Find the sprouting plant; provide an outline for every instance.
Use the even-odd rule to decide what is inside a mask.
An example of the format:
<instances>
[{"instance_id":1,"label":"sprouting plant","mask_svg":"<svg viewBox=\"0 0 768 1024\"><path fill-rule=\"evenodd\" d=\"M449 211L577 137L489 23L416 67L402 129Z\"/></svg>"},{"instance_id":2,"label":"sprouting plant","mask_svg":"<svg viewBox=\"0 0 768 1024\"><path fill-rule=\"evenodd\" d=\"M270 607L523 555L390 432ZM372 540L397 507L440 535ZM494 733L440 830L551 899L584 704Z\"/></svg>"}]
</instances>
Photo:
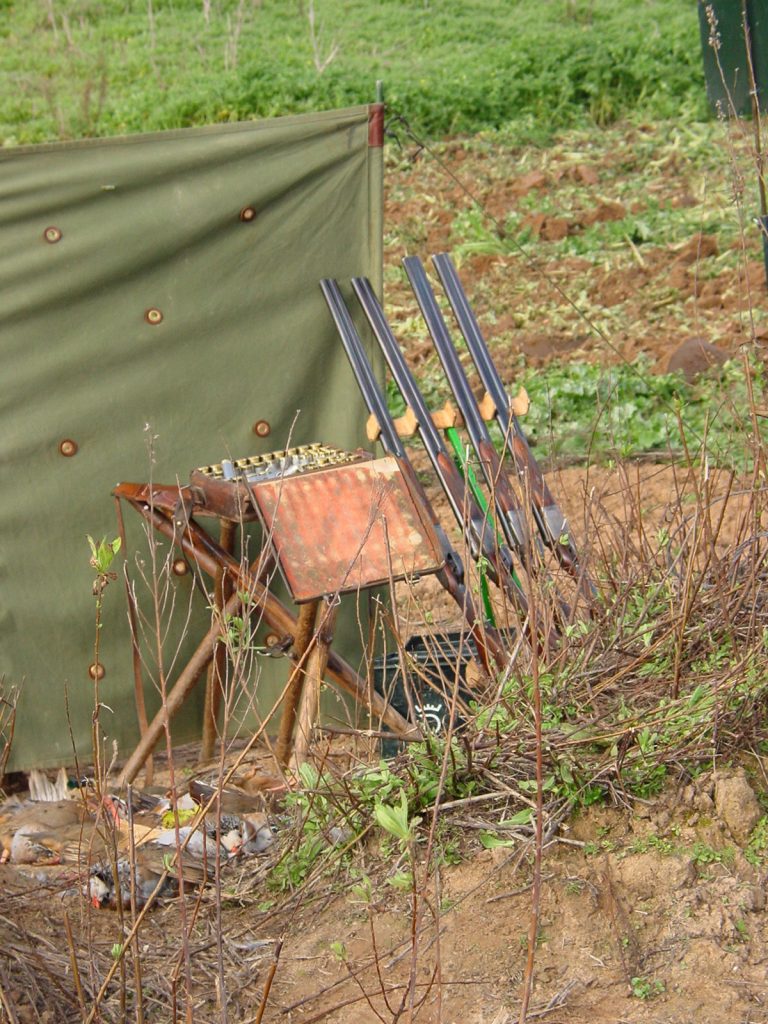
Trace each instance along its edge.
<instances>
[{"instance_id":1,"label":"sprouting plant","mask_svg":"<svg viewBox=\"0 0 768 1024\"><path fill-rule=\"evenodd\" d=\"M397 839L403 849L413 842L415 837L414 828L422 820L418 817L410 817L409 813L408 800L405 790L401 789L399 802L395 804L388 804L378 801L374 806L374 816L376 821L384 830Z\"/></svg>"},{"instance_id":2,"label":"sprouting plant","mask_svg":"<svg viewBox=\"0 0 768 1024\"><path fill-rule=\"evenodd\" d=\"M657 979L651 979L641 976L637 976L630 979L631 995L634 997L643 1000L649 1000L661 994L666 990L663 982Z\"/></svg>"},{"instance_id":3,"label":"sprouting plant","mask_svg":"<svg viewBox=\"0 0 768 1024\"><path fill-rule=\"evenodd\" d=\"M348 958L348 954L346 946L343 941L337 940L330 943L330 949L336 959L344 963Z\"/></svg>"},{"instance_id":4,"label":"sprouting plant","mask_svg":"<svg viewBox=\"0 0 768 1024\"><path fill-rule=\"evenodd\" d=\"M749 863L757 867L762 866L768 856L768 815L764 815L758 822L751 834L745 852L745 856Z\"/></svg>"},{"instance_id":5,"label":"sprouting plant","mask_svg":"<svg viewBox=\"0 0 768 1024\"><path fill-rule=\"evenodd\" d=\"M725 847L721 850L714 849L711 845L701 842L695 842L691 848L691 858L694 864L698 866L704 866L712 864L723 864L727 865L732 864L735 856L735 850L731 847Z\"/></svg>"},{"instance_id":6,"label":"sprouting plant","mask_svg":"<svg viewBox=\"0 0 768 1024\"><path fill-rule=\"evenodd\" d=\"M372 885L371 880L365 873L359 873L357 881L353 884L349 890L355 902L366 905L370 904L372 897Z\"/></svg>"},{"instance_id":7,"label":"sprouting plant","mask_svg":"<svg viewBox=\"0 0 768 1024\"><path fill-rule=\"evenodd\" d=\"M115 579L117 575L110 571L115 555L119 552L121 545L120 537L108 542L105 537L97 544L89 534L87 538L91 552L90 566L97 572L97 579Z\"/></svg>"},{"instance_id":8,"label":"sprouting plant","mask_svg":"<svg viewBox=\"0 0 768 1024\"><path fill-rule=\"evenodd\" d=\"M227 614L224 619L225 629L225 635L221 637L221 642L227 644L227 649L233 652L237 652L243 649L247 639L245 621L243 615L233 614Z\"/></svg>"}]
</instances>

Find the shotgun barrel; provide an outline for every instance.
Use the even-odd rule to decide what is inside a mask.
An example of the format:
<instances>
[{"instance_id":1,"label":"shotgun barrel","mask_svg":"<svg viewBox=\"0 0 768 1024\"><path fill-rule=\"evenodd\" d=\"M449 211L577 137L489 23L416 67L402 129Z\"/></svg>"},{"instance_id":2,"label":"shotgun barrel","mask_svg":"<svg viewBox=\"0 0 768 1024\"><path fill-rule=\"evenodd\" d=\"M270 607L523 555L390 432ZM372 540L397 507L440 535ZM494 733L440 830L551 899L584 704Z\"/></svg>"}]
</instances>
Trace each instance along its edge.
<instances>
[{"instance_id":1,"label":"shotgun barrel","mask_svg":"<svg viewBox=\"0 0 768 1024\"><path fill-rule=\"evenodd\" d=\"M494 583L502 588L523 619L528 616L528 603L524 592L514 573L513 557L507 545L497 543L492 524L476 502L463 474L459 471L447 450L426 406L424 399L415 381L370 284L366 278L357 277L352 280L353 288L386 359L401 395L414 414L419 435L456 518L467 536L473 559L484 558L488 566L488 574Z\"/></svg>"},{"instance_id":2,"label":"shotgun barrel","mask_svg":"<svg viewBox=\"0 0 768 1024\"><path fill-rule=\"evenodd\" d=\"M403 264L452 391L455 397L471 442L480 463L483 474L494 498L500 523L508 543L518 555L527 569L530 565L530 537L522 505L510 484L485 423L481 415L422 264L418 257L405 257Z\"/></svg>"},{"instance_id":3,"label":"shotgun barrel","mask_svg":"<svg viewBox=\"0 0 768 1024\"><path fill-rule=\"evenodd\" d=\"M496 420L510 449L518 476L528 482L532 499L534 520L543 541L553 552L564 569L579 582L585 597L592 598L595 593L593 585L583 569L565 517L552 494L546 482L517 417L511 408L508 397L452 260L446 252L432 256L432 261L484 388L494 404Z\"/></svg>"},{"instance_id":4,"label":"shotgun barrel","mask_svg":"<svg viewBox=\"0 0 768 1024\"><path fill-rule=\"evenodd\" d=\"M380 440L386 451L395 458L411 490L421 501L429 514L441 548L444 564L436 577L460 608L485 666L489 668L489 655L499 670L506 669L508 658L506 649L499 632L490 627L484 627L476 613L471 596L465 584L463 563L459 555L450 543L412 466L388 409L385 397L376 379L358 333L337 282L332 279L322 279L320 286L364 400L371 414L376 418L380 431Z\"/></svg>"}]
</instances>

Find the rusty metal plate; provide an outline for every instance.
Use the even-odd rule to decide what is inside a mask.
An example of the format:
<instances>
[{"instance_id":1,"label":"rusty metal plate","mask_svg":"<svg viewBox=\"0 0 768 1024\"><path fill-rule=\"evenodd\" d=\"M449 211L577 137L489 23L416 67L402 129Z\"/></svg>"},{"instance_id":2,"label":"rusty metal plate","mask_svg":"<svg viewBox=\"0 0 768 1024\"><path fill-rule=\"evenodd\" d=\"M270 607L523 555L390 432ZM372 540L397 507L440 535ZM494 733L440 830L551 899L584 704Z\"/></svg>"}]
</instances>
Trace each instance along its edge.
<instances>
[{"instance_id":1,"label":"rusty metal plate","mask_svg":"<svg viewBox=\"0 0 768 1024\"><path fill-rule=\"evenodd\" d=\"M395 459L389 457L283 479L253 484L250 489L267 533L271 538L281 571L296 603L332 594L349 592L398 579L436 572L442 565L439 545L427 513L421 502L413 497Z\"/></svg>"}]
</instances>

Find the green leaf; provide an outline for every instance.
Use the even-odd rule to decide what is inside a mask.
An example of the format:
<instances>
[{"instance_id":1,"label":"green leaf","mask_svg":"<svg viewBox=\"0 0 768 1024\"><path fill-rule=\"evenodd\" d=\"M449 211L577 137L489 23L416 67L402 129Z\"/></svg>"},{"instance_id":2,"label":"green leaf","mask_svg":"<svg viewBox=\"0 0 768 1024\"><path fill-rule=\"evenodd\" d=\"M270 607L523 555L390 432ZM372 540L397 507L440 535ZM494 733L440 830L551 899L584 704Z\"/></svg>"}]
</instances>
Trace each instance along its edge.
<instances>
[{"instance_id":1,"label":"green leaf","mask_svg":"<svg viewBox=\"0 0 768 1024\"><path fill-rule=\"evenodd\" d=\"M388 884L399 890L410 891L413 886L413 877L411 872L403 870L387 878L386 880Z\"/></svg>"},{"instance_id":2,"label":"green leaf","mask_svg":"<svg viewBox=\"0 0 768 1024\"><path fill-rule=\"evenodd\" d=\"M315 768L308 762L304 762L299 768L299 774L304 787L308 789L313 789L317 787L319 779L319 774Z\"/></svg>"},{"instance_id":3,"label":"green leaf","mask_svg":"<svg viewBox=\"0 0 768 1024\"><path fill-rule=\"evenodd\" d=\"M120 549L121 545L121 541L119 537L108 543L105 536L100 542L96 543L91 535L87 535L87 539L91 553L90 563L99 575L105 575L109 572L115 556Z\"/></svg>"},{"instance_id":4,"label":"green leaf","mask_svg":"<svg viewBox=\"0 0 768 1024\"><path fill-rule=\"evenodd\" d=\"M518 787L524 792L536 792L537 788L537 782L535 779L518 781ZM553 789L556 781L554 775L551 775L543 780L542 786L542 790L546 792Z\"/></svg>"},{"instance_id":5,"label":"green leaf","mask_svg":"<svg viewBox=\"0 0 768 1024\"><path fill-rule=\"evenodd\" d=\"M490 832L481 832L479 837L482 846L486 849L492 849L502 847L510 847L514 845L514 840L510 839L503 839L494 833Z\"/></svg>"},{"instance_id":6,"label":"green leaf","mask_svg":"<svg viewBox=\"0 0 768 1024\"><path fill-rule=\"evenodd\" d=\"M411 827L408 820L408 807L407 796L404 790L400 790L400 803L397 807L379 802L374 805L374 816L379 826L402 842L407 842L411 837Z\"/></svg>"},{"instance_id":7,"label":"green leaf","mask_svg":"<svg viewBox=\"0 0 768 1024\"><path fill-rule=\"evenodd\" d=\"M509 818L503 819L498 826L507 828L512 827L528 825L533 819L534 813L532 808L524 808Z\"/></svg>"}]
</instances>

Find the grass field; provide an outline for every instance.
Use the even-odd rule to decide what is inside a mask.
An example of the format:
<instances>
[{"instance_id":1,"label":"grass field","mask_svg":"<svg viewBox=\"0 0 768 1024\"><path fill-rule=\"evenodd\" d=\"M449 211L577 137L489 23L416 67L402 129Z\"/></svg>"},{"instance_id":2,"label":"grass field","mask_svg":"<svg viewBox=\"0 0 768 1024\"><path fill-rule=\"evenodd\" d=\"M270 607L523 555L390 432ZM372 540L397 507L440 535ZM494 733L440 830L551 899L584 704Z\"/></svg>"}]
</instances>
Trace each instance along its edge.
<instances>
[{"instance_id":1,"label":"grass field","mask_svg":"<svg viewBox=\"0 0 768 1024\"><path fill-rule=\"evenodd\" d=\"M584 120L603 125L634 111L650 118L705 116L701 49L695 0L649 0L631 5L620 0L378 0L0 0L0 143L7 145L138 132L331 108L373 100L377 79L384 82L388 102L421 132L433 137L513 124L528 138L545 138L553 129Z\"/></svg>"}]
</instances>

